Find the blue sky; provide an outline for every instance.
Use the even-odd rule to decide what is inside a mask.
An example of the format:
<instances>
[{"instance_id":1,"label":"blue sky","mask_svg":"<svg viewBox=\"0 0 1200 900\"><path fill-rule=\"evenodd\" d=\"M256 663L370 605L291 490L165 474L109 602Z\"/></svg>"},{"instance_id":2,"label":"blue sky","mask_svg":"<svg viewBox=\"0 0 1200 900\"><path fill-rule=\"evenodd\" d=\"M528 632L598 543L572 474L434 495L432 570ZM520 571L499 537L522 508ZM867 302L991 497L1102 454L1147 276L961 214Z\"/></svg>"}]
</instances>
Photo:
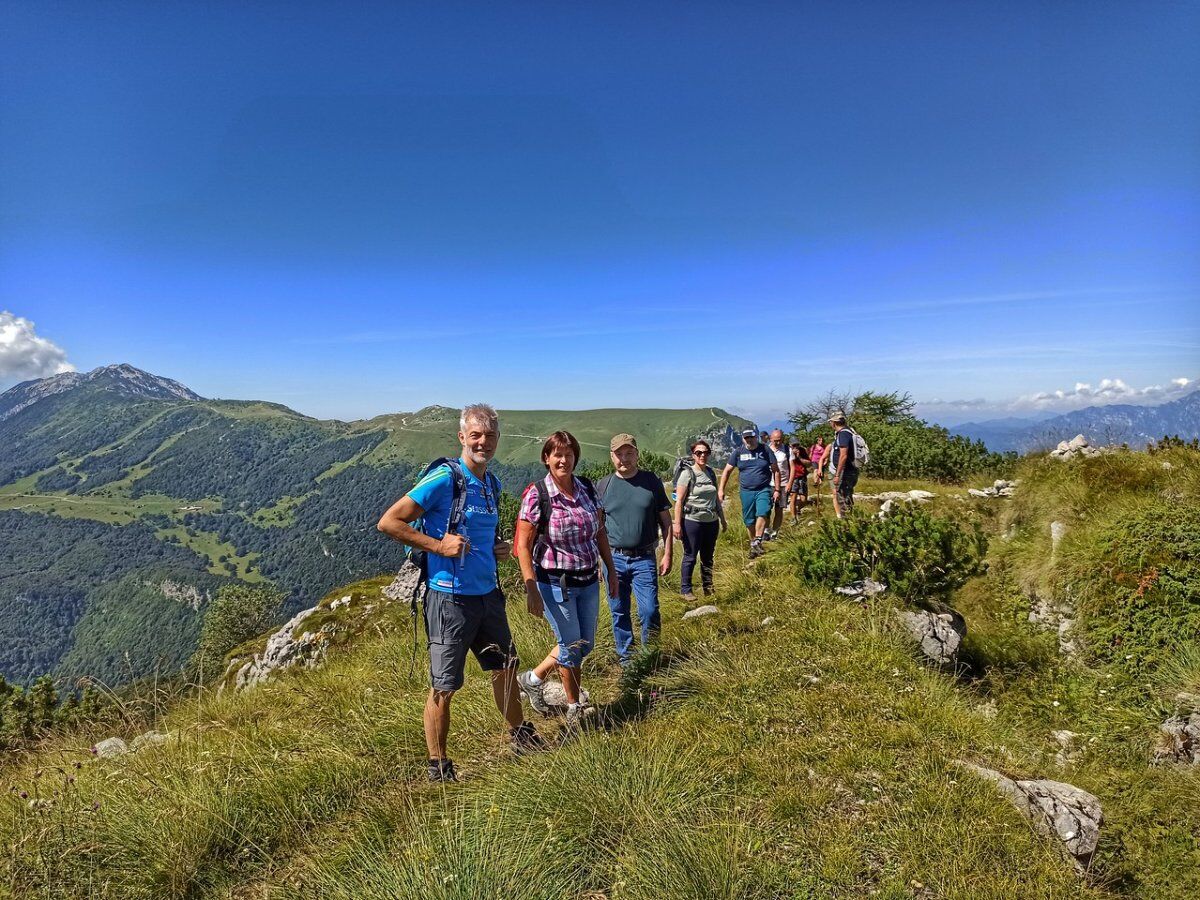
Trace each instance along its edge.
<instances>
[{"instance_id":1,"label":"blue sky","mask_svg":"<svg viewBox=\"0 0 1200 900\"><path fill-rule=\"evenodd\" d=\"M907 390L946 420L1117 399L1165 400L1200 377L1200 7L1190 3L541 3L293 3L1 3L0 69L0 388L26 377L123 361L182 381L206 396L273 399L314 415L344 418L484 399L506 407L724 406L768 417L833 388Z\"/></svg>"}]
</instances>

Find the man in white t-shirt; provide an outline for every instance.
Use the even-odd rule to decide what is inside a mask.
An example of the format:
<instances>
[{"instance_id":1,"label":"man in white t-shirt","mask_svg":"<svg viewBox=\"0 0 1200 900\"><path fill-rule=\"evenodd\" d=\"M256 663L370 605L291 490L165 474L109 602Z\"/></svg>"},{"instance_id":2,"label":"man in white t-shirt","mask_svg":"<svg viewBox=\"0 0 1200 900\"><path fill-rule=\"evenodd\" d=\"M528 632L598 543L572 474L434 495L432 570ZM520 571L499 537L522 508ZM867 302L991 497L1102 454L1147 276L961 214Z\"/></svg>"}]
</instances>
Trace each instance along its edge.
<instances>
[{"instance_id":1,"label":"man in white t-shirt","mask_svg":"<svg viewBox=\"0 0 1200 900\"><path fill-rule=\"evenodd\" d=\"M764 540L771 540L775 538L782 525L785 506L786 508L792 469L789 448L780 429L775 429L770 433L768 447L775 457L780 473L780 492L774 503L774 509L771 523L769 528L764 535Z\"/></svg>"}]
</instances>

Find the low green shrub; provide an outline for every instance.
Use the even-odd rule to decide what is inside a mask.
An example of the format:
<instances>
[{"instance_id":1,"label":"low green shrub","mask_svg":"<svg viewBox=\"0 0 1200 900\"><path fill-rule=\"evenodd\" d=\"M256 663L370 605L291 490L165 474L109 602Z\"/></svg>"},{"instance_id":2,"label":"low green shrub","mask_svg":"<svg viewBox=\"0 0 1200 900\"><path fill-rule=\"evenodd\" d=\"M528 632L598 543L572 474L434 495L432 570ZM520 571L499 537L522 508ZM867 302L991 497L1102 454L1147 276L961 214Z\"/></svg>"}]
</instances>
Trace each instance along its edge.
<instances>
[{"instance_id":1,"label":"low green shrub","mask_svg":"<svg viewBox=\"0 0 1200 900\"><path fill-rule=\"evenodd\" d=\"M968 529L952 519L935 515L915 504L904 504L882 519L856 511L844 520L825 519L812 537L799 545L796 552L801 576L809 582L833 587L868 577L884 582L893 594L911 600L946 595L980 571L987 546L986 536L976 522Z\"/></svg>"},{"instance_id":2,"label":"low green shrub","mask_svg":"<svg viewBox=\"0 0 1200 900\"><path fill-rule=\"evenodd\" d=\"M1099 536L1103 562L1090 573L1104 580L1084 596L1086 629L1091 650L1106 661L1120 661L1124 667L1137 670L1154 669L1171 660L1182 648L1194 646L1200 638L1200 508L1185 503L1162 500L1118 518Z\"/></svg>"}]
</instances>

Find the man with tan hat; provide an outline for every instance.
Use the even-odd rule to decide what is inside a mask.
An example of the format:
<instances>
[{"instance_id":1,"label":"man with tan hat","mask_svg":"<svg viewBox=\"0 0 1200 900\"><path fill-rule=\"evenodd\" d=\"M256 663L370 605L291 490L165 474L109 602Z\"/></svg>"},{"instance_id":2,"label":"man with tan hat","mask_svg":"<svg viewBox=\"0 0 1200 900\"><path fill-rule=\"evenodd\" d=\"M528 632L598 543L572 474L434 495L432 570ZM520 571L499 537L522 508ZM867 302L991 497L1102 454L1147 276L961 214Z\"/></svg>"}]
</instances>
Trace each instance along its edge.
<instances>
[{"instance_id":1,"label":"man with tan hat","mask_svg":"<svg viewBox=\"0 0 1200 900\"><path fill-rule=\"evenodd\" d=\"M844 518L854 506L853 492L859 478L859 470L857 462L854 431L847 426L847 419L844 411L836 410L831 416L829 420L835 431L834 439L825 450L818 468L817 481L822 480L825 462L829 459L829 469L833 490L834 509L838 518Z\"/></svg>"},{"instance_id":2,"label":"man with tan hat","mask_svg":"<svg viewBox=\"0 0 1200 900\"><path fill-rule=\"evenodd\" d=\"M618 582L618 597L608 597L617 654L622 667L627 665L632 655L633 637L631 610L635 598L643 646L649 644L660 629L658 579L672 567L673 537L670 504L661 479L652 473L639 470L637 441L631 434L623 433L614 436L610 443L610 454L615 472L599 480L596 489L613 556ZM661 562L656 568L656 550L660 534L666 546Z\"/></svg>"}]
</instances>

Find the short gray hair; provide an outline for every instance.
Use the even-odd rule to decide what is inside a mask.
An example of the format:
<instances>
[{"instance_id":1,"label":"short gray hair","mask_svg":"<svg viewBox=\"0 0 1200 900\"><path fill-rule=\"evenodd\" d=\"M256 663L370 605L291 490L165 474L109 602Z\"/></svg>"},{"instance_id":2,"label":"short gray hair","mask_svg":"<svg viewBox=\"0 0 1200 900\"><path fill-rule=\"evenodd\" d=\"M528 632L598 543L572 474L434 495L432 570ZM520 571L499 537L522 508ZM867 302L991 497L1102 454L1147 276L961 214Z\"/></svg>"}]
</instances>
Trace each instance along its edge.
<instances>
[{"instance_id":1,"label":"short gray hair","mask_svg":"<svg viewBox=\"0 0 1200 900\"><path fill-rule=\"evenodd\" d=\"M460 431L465 433L470 422L476 422L484 425L494 432L499 433L499 421L497 411L489 404L472 404L463 408L460 415Z\"/></svg>"}]
</instances>

